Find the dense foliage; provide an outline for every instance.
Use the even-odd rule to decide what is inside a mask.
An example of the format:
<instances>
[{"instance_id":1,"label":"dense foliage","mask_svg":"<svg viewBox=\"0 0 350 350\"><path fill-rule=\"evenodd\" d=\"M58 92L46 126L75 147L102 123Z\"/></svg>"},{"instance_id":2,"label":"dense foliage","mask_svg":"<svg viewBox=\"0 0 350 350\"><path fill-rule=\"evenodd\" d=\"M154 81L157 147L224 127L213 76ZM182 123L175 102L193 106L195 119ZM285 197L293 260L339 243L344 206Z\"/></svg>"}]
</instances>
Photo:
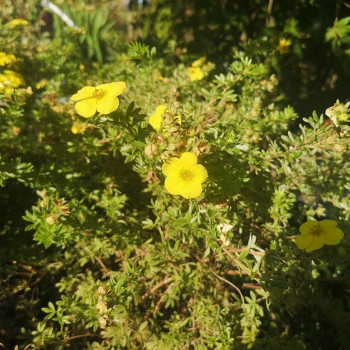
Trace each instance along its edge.
<instances>
[{"instance_id":1,"label":"dense foliage","mask_svg":"<svg viewBox=\"0 0 350 350\"><path fill-rule=\"evenodd\" d=\"M4 0L0 23L0 199L2 214L0 218L0 347L22 349L192 349L349 349L350 305L350 196L350 110L347 95L350 24L345 1L287 1L153 1L127 8L113 1L54 1L75 24L69 26L41 1ZM326 245L302 247L300 233L312 240L328 234ZM323 55L310 54L318 42ZM318 112L302 115L312 105ZM327 95L325 101L314 98Z\"/></svg>"}]
</instances>

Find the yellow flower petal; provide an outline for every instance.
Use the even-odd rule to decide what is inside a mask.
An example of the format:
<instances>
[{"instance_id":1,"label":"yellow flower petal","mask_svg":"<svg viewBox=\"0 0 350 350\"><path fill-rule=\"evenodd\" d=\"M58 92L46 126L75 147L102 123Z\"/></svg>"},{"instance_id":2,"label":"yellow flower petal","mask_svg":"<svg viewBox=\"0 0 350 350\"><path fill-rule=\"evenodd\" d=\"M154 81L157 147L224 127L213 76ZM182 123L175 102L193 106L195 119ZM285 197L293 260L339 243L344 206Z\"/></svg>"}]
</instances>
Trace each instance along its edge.
<instances>
[{"instance_id":1,"label":"yellow flower petal","mask_svg":"<svg viewBox=\"0 0 350 350\"><path fill-rule=\"evenodd\" d=\"M157 106L155 113L156 114L158 114L163 115L165 112L167 108L167 106L165 105L161 105Z\"/></svg>"},{"instance_id":2,"label":"yellow flower petal","mask_svg":"<svg viewBox=\"0 0 350 350\"><path fill-rule=\"evenodd\" d=\"M13 87L15 88L21 85L25 85L25 82L22 75L16 72L9 70L5 70L4 73L4 78L9 82L10 82L11 87Z\"/></svg>"},{"instance_id":3,"label":"yellow flower petal","mask_svg":"<svg viewBox=\"0 0 350 350\"><path fill-rule=\"evenodd\" d=\"M290 40L282 39L279 41L279 45L276 48L276 50L280 52L281 55L285 54L289 52L289 48L291 44Z\"/></svg>"},{"instance_id":4,"label":"yellow flower petal","mask_svg":"<svg viewBox=\"0 0 350 350\"><path fill-rule=\"evenodd\" d=\"M196 182L191 182L190 184L186 185L180 187L180 195L187 199L195 198L199 197L202 192L202 186L200 183Z\"/></svg>"},{"instance_id":5,"label":"yellow flower petal","mask_svg":"<svg viewBox=\"0 0 350 350\"><path fill-rule=\"evenodd\" d=\"M162 169L163 172L167 177L165 181L165 187L169 193L176 195L179 194L187 199L199 197L202 192L202 187L201 183L205 181L208 175L206 169L202 165L198 165L196 155L190 152L184 152L179 158L173 157L163 164Z\"/></svg>"},{"instance_id":6,"label":"yellow flower petal","mask_svg":"<svg viewBox=\"0 0 350 350\"><path fill-rule=\"evenodd\" d=\"M4 52L0 52L0 66L12 65L17 60L15 56L12 54L7 54Z\"/></svg>"},{"instance_id":7,"label":"yellow flower petal","mask_svg":"<svg viewBox=\"0 0 350 350\"><path fill-rule=\"evenodd\" d=\"M201 80L204 78L204 74L200 67L191 67L188 69L188 73L190 77L191 82L192 81Z\"/></svg>"},{"instance_id":8,"label":"yellow flower petal","mask_svg":"<svg viewBox=\"0 0 350 350\"><path fill-rule=\"evenodd\" d=\"M81 89L75 94L71 97L71 100L76 101L84 100L85 99L92 98L95 91L95 88L90 86L86 86Z\"/></svg>"},{"instance_id":9,"label":"yellow flower petal","mask_svg":"<svg viewBox=\"0 0 350 350\"><path fill-rule=\"evenodd\" d=\"M126 88L126 86L125 82L111 82L113 83L104 84L97 86L96 89L100 89L106 91L108 95L109 94L110 94L114 96L118 96L123 93Z\"/></svg>"},{"instance_id":10,"label":"yellow flower petal","mask_svg":"<svg viewBox=\"0 0 350 350\"><path fill-rule=\"evenodd\" d=\"M154 113L156 114L151 115L149 119L149 123L157 132L160 129L162 121L163 121L162 116L160 114Z\"/></svg>"},{"instance_id":11,"label":"yellow flower petal","mask_svg":"<svg viewBox=\"0 0 350 350\"><path fill-rule=\"evenodd\" d=\"M304 249L310 245L313 239L313 236L311 235L299 235L295 238L295 242L298 248L300 249Z\"/></svg>"},{"instance_id":12,"label":"yellow flower petal","mask_svg":"<svg viewBox=\"0 0 350 350\"><path fill-rule=\"evenodd\" d=\"M206 168L203 165L197 164L196 165L191 168L191 169L195 175L195 177L194 181L201 183L205 181L207 179L208 175Z\"/></svg>"},{"instance_id":13,"label":"yellow flower petal","mask_svg":"<svg viewBox=\"0 0 350 350\"><path fill-rule=\"evenodd\" d=\"M119 104L119 100L116 96L112 96L107 94L107 95L97 100L96 107L97 111L101 114L108 114L113 112L118 109Z\"/></svg>"},{"instance_id":14,"label":"yellow flower petal","mask_svg":"<svg viewBox=\"0 0 350 350\"><path fill-rule=\"evenodd\" d=\"M28 25L28 21L24 19L18 18L19 19L14 19L7 23L8 27L12 29L18 26L24 26Z\"/></svg>"},{"instance_id":15,"label":"yellow flower petal","mask_svg":"<svg viewBox=\"0 0 350 350\"><path fill-rule=\"evenodd\" d=\"M301 225L299 229L302 235L308 235L310 232L318 223L317 221L307 221Z\"/></svg>"},{"instance_id":16,"label":"yellow flower petal","mask_svg":"<svg viewBox=\"0 0 350 350\"><path fill-rule=\"evenodd\" d=\"M306 252L310 252L322 248L324 244L322 240L321 240L319 236L313 236L312 235L313 239L310 244L305 249Z\"/></svg>"},{"instance_id":17,"label":"yellow flower petal","mask_svg":"<svg viewBox=\"0 0 350 350\"><path fill-rule=\"evenodd\" d=\"M322 231L320 235L320 239L326 244L329 245L336 245L340 243L344 236L344 232L341 229L337 228L333 228L326 231ZM333 221L331 220L326 220L329 221Z\"/></svg>"},{"instance_id":18,"label":"yellow flower petal","mask_svg":"<svg viewBox=\"0 0 350 350\"><path fill-rule=\"evenodd\" d=\"M164 175L169 176L170 176L175 172L177 173L179 170L181 165L180 160L180 159L176 157L173 157L169 159L162 165L162 171Z\"/></svg>"},{"instance_id":19,"label":"yellow flower petal","mask_svg":"<svg viewBox=\"0 0 350 350\"><path fill-rule=\"evenodd\" d=\"M197 163L197 156L193 153L189 152L185 152L181 155L180 159L183 166L189 166L196 165Z\"/></svg>"},{"instance_id":20,"label":"yellow flower petal","mask_svg":"<svg viewBox=\"0 0 350 350\"><path fill-rule=\"evenodd\" d=\"M165 188L170 194L174 195L178 195L181 193L182 189L182 183L177 180L179 179L175 176L168 176L165 180Z\"/></svg>"},{"instance_id":21,"label":"yellow flower petal","mask_svg":"<svg viewBox=\"0 0 350 350\"><path fill-rule=\"evenodd\" d=\"M88 118L93 116L96 112L96 99L92 98L88 98L90 99L85 99L80 101L75 104L75 109L78 114L83 117Z\"/></svg>"},{"instance_id":22,"label":"yellow flower petal","mask_svg":"<svg viewBox=\"0 0 350 350\"><path fill-rule=\"evenodd\" d=\"M78 122L74 122L71 128L71 131L73 134L77 134L82 133L86 130L87 126L87 124L86 123Z\"/></svg>"},{"instance_id":23,"label":"yellow flower petal","mask_svg":"<svg viewBox=\"0 0 350 350\"><path fill-rule=\"evenodd\" d=\"M163 119L162 117L165 112L167 108L167 106L165 105L158 105L154 114L150 116L149 120L149 124L157 131L160 129Z\"/></svg>"},{"instance_id":24,"label":"yellow flower petal","mask_svg":"<svg viewBox=\"0 0 350 350\"><path fill-rule=\"evenodd\" d=\"M327 220L323 220L319 222L319 226L324 230L331 230L335 228L338 224L337 221L333 220L325 219Z\"/></svg>"}]
</instances>

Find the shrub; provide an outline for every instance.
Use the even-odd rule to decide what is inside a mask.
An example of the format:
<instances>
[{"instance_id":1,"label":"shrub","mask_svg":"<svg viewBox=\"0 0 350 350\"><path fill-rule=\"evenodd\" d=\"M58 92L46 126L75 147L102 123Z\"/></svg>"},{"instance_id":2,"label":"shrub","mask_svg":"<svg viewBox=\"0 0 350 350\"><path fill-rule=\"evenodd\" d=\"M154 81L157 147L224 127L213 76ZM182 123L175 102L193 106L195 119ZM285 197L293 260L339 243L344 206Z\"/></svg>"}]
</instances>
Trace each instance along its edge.
<instances>
[{"instance_id":1,"label":"shrub","mask_svg":"<svg viewBox=\"0 0 350 350\"><path fill-rule=\"evenodd\" d=\"M3 213L1 220L2 245L0 342L5 346L35 349L62 349L69 346L75 349L172 349L290 348L305 349L347 348L350 343L348 334L349 246L349 104L339 100L324 113L301 118L282 93L274 62L282 53L267 45L249 56L249 47L236 51L226 69L220 69L220 59L214 63L197 56L195 61L178 62L167 53L143 43L111 44L102 65L86 59L84 48L77 49L74 35L50 37L44 33L37 39L33 34L38 23L32 22L8 32L9 14L2 23L0 42L5 54L16 56L10 69L23 79L22 84L1 91L0 200ZM316 231L307 231L309 235L322 235L328 219L334 220L329 236L337 229L339 239L311 252L303 250L298 237L300 225L313 220L321 221ZM100 86L111 82L125 82L127 90L114 92L115 85ZM121 40L121 32L110 30L108 38ZM82 101L93 112L87 113L76 105ZM196 69L196 80L189 75L191 67ZM10 67L0 67L1 75Z\"/></svg>"}]
</instances>

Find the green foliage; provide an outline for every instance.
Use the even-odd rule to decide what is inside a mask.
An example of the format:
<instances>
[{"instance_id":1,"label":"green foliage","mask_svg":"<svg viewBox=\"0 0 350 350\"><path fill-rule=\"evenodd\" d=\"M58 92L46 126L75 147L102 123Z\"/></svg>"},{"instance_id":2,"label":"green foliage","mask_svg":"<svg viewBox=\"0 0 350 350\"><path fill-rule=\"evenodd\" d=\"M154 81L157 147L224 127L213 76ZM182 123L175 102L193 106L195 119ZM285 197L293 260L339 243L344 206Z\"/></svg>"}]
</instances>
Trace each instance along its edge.
<instances>
[{"instance_id":1,"label":"green foliage","mask_svg":"<svg viewBox=\"0 0 350 350\"><path fill-rule=\"evenodd\" d=\"M152 59L156 53L156 48L154 47L150 50L148 46L142 43L135 41L129 45L128 56L133 59L144 60L152 61Z\"/></svg>"},{"instance_id":2,"label":"green foliage","mask_svg":"<svg viewBox=\"0 0 350 350\"><path fill-rule=\"evenodd\" d=\"M333 47L338 47L343 44L348 45L350 45L350 17L345 17L340 20L336 20L334 23L333 27L329 28L328 29L325 36L326 41L329 41Z\"/></svg>"},{"instance_id":3,"label":"green foliage","mask_svg":"<svg viewBox=\"0 0 350 350\"><path fill-rule=\"evenodd\" d=\"M109 11L103 8L99 8L92 11L86 10L84 6L72 11L73 4L63 4L62 8L64 13L72 19L77 29L68 29L66 23L56 15L54 15L54 22L53 27L54 31L54 35L61 39L63 42L68 41L67 36L73 35L76 37L87 56L88 60L95 60L101 64L105 61L106 52L105 34L115 25L114 21L108 19L109 15Z\"/></svg>"},{"instance_id":4,"label":"green foliage","mask_svg":"<svg viewBox=\"0 0 350 350\"><path fill-rule=\"evenodd\" d=\"M349 7L346 1L330 0L311 1L297 0L293 1L229 0L213 1L209 0L179 1L153 0L133 7L135 16L134 25L137 35L150 43L158 42L166 51L176 55L180 61L188 63L192 58L205 55L212 60L220 63L217 67L221 73L231 61L232 54L244 48L248 56L270 65L276 73L282 77L279 92L287 96L287 101L295 106L298 113L302 115L310 115L315 108L320 113L338 98L346 99L350 72L348 63L349 57ZM273 55L269 54L278 46L280 39L289 40L291 44L288 53ZM320 100L317 108L311 101Z\"/></svg>"},{"instance_id":5,"label":"green foliage","mask_svg":"<svg viewBox=\"0 0 350 350\"><path fill-rule=\"evenodd\" d=\"M312 101L313 108L323 111L304 118L296 110L296 104L285 91L286 78L296 72L296 58L305 59L305 32L319 20L295 18L280 23L276 20L285 17L283 2L277 3L266 24L266 9L250 12L260 1L237 2L237 13L228 12L219 24L216 14L232 4L223 0L201 12L204 3L192 2L191 22L174 20L186 7L184 2L151 2L145 23L158 19L154 27L160 40L149 45L140 41L108 46L110 62L103 48L103 36L113 44L125 36L111 24L109 2L87 2L88 10L78 13L83 3L68 3L74 22L89 29L83 34L70 29L55 30L53 39L44 32L35 37L40 24L33 1L29 25L10 32L6 23L17 16L12 3L0 23L0 43L4 52L14 54L18 59L11 69L23 75L26 84L0 96L0 207L1 265L0 344L7 348L48 349L197 349L321 349L349 347L349 289L350 147L349 104L338 96L322 110L317 99ZM178 156L184 152L193 152L209 174L199 198L189 200L167 193L162 166L168 158ZM71 96L85 86L94 86L115 81L126 81L127 88L119 97L119 109L109 114L83 118L76 113ZM294 240L302 223L311 220L333 219L346 234L339 245L329 245L310 253L298 249ZM213 62L203 67L203 80L191 81L188 72L191 62L200 57L191 45L179 54L176 48L190 27L195 36L208 30L200 25L211 15L212 37L201 37L201 53ZM160 130L156 131L148 124L158 105L167 105ZM291 41L290 56L282 55L276 48L281 37ZM217 36L224 38L232 29L232 37L217 48L209 43ZM302 80L314 74L311 63L294 78ZM238 47L233 36L254 33ZM167 33L162 23L182 27L180 32ZM77 122L83 124L82 132L72 133L72 125ZM77 37L91 54L77 48ZM294 6L303 12L305 2L297 2ZM307 2L314 9L320 9L318 2ZM164 9L158 13L152 11L161 3ZM257 30L264 16L263 34ZM98 42L88 49L88 40ZM95 59L101 64L88 64Z\"/></svg>"}]
</instances>

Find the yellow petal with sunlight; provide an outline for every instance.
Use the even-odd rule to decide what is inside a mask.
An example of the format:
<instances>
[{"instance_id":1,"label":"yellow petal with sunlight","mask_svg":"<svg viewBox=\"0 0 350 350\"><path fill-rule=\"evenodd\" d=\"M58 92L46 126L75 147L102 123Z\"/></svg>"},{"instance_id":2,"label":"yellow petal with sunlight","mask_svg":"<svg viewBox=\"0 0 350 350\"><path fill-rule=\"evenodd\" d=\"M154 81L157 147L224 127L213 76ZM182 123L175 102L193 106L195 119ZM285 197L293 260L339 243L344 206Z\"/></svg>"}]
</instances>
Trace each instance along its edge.
<instances>
[{"instance_id":1,"label":"yellow petal with sunlight","mask_svg":"<svg viewBox=\"0 0 350 350\"><path fill-rule=\"evenodd\" d=\"M157 106L155 113L156 114L158 114L163 115L165 112L167 108L167 106L165 105L161 105Z\"/></svg>"},{"instance_id":2,"label":"yellow petal with sunlight","mask_svg":"<svg viewBox=\"0 0 350 350\"><path fill-rule=\"evenodd\" d=\"M83 117L88 118L93 116L96 112L96 99L92 98L88 99L85 99L80 101L75 104L75 109L78 114Z\"/></svg>"},{"instance_id":3,"label":"yellow petal with sunlight","mask_svg":"<svg viewBox=\"0 0 350 350\"><path fill-rule=\"evenodd\" d=\"M192 67L188 69L188 71L190 78L191 81L202 80L204 78L204 74L200 67Z\"/></svg>"},{"instance_id":4,"label":"yellow petal with sunlight","mask_svg":"<svg viewBox=\"0 0 350 350\"><path fill-rule=\"evenodd\" d=\"M180 159L176 157L173 157L169 159L162 165L162 171L164 175L169 176L170 176L176 172L177 173L181 165Z\"/></svg>"},{"instance_id":5,"label":"yellow petal with sunlight","mask_svg":"<svg viewBox=\"0 0 350 350\"><path fill-rule=\"evenodd\" d=\"M92 98L95 91L95 88L90 86L86 86L81 89L75 94L71 97L71 100L75 101L79 101L85 99Z\"/></svg>"},{"instance_id":6,"label":"yellow petal with sunlight","mask_svg":"<svg viewBox=\"0 0 350 350\"><path fill-rule=\"evenodd\" d=\"M97 100L96 108L98 112L102 115L107 114L114 112L118 108L119 104L119 99L115 96L114 96L107 94L107 95Z\"/></svg>"},{"instance_id":7,"label":"yellow petal with sunlight","mask_svg":"<svg viewBox=\"0 0 350 350\"><path fill-rule=\"evenodd\" d=\"M207 179L208 175L206 168L203 165L197 164L191 168L195 176L194 182L195 181L200 183L204 182Z\"/></svg>"},{"instance_id":8,"label":"yellow petal with sunlight","mask_svg":"<svg viewBox=\"0 0 350 350\"><path fill-rule=\"evenodd\" d=\"M180 158L182 165L186 166L190 166L198 164L197 163L197 157L194 153L188 152L184 152L181 156Z\"/></svg>"},{"instance_id":9,"label":"yellow petal with sunlight","mask_svg":"<svg viewBox=\"0 0 350 350\"><path fill-rule=\"evenodd\" d=\"M187 199L190 199L199 197L202 192L202 186L200 183L196 182L192 182L191 184L186 186L182 186L182 188L180 192L180 195Z\"/></svg>"},{"instance_id":10,"label":"yellow petal with sunlight","mask_svg":"<svg viewBox=\"0 0 350 350\"><path fill-rule=\"evenodd\" d=\"M157 132L160 129L162 121L162 116L160 114L154 113L156 114L151 115L149 119L149 123Z\"/></svg>"},{"instance_id":11,"label":"yellow petal with sunlight","mask_svg":"<svg viewBox=\"0 0 350 350\"><path fill-rule=\"evenodd\" d=\"M174 176L168 176L165 180L165 188L170 194L174 195L178 195L181 193L182 187L182 182L179 181L178 177Z\"/></svg>"},{"instance_id":12,"label":"yellow petal with sunlight","mask_svg":"<svg viewBox=\"0 0 350 350\"><path fill-rule=\"evenodd\" d=\"M125 82L111 82L113 83L104 84L97 86L96 89L100 89L106 91L108 95L109 94L114 95L112 96L117 96L123 93L126 88L126 86Z\"/></svg>"}]
</instances>

